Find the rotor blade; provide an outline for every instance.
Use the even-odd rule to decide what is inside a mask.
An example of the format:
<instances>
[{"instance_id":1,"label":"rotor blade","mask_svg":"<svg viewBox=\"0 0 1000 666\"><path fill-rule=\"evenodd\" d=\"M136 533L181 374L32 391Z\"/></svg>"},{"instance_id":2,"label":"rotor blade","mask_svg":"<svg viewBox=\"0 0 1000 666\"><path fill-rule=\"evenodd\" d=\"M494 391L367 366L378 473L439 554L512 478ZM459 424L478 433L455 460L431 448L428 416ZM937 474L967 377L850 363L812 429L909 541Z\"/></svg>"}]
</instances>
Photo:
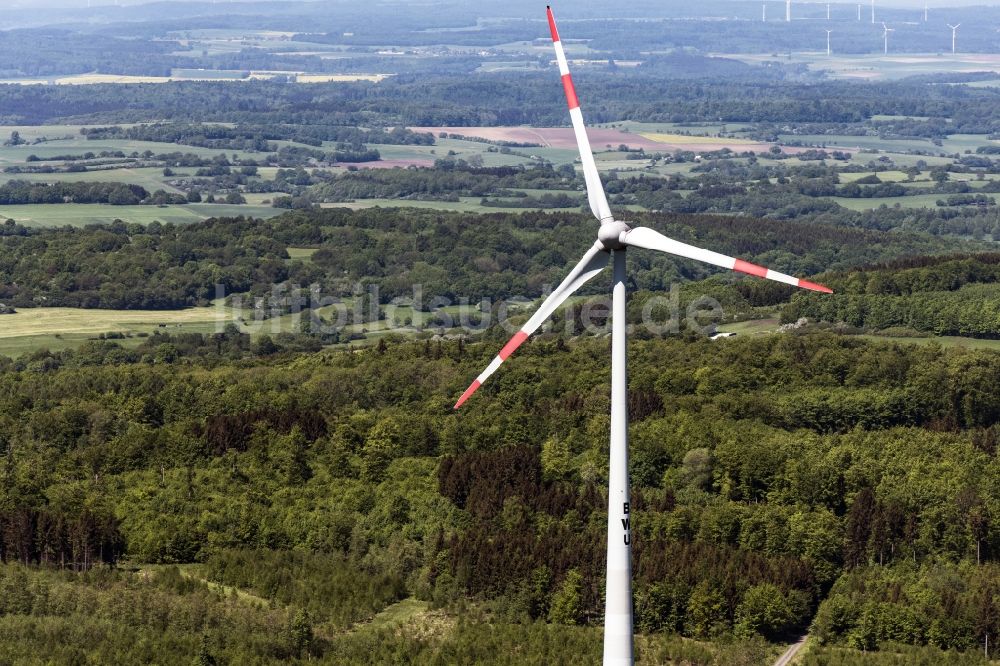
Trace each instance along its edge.
<instances>
[{"instance_id":1,"label":"rotor blade","mask_svg":"<svg viewBox=\"0 0 1000 666\"><path fill-rule=\"evenodd\" d=\"M547 6L547 16L562 81L574 132L578 146L587 189L588 201L593 214L602 222L613 222L613 216L610 210L594 159L579 103L551 8Z\"/></svg>"},{"instance_id":2,"label":"rotor blade","mask_svg":"<svg viewBox=\"0 0 1000 666\"><path fill-rule=\"evenodd\" d=\"M791 276L732 257L686 244L667 237L652 229L639 227L624 233L620 240L626 245L659 251L711 264L739 272L780 282L805 289L826 293L833 293L828 287Z\"/></svg>"},{"instance_id":3,"label":"rotor blade","mask_svg":"<svg viewBox=\"0 0 1000 666\"><path fill-rule=\"evenodd\" d=\"M512 337L488 366L470 385L455 404L453 409L458 409L499 367L567 298L586 282L604 269L609 264L609 254L598 241L591 248L557 288L551 293L523 327Z\"/></svg>"}]
</instances>

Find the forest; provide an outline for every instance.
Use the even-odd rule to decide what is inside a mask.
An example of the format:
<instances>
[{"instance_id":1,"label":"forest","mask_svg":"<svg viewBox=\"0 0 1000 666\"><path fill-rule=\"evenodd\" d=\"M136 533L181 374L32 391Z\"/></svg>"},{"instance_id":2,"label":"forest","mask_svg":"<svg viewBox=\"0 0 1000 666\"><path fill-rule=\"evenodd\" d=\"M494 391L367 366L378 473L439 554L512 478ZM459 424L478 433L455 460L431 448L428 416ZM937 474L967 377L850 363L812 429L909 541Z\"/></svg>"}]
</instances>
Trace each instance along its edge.
<instances>
[{"instance_id":1,"label":"forest","mask_svg":"<svg viewBox=\"0 0 1000 666\"><path fill-rule=\"evenodd\" d=\"M273 219L218 218L191 225L114 223L76 228L36 229L8 221L0 226L0 302L27 307L43 302L51 306L127 309L164 309L209 304L221 287L222 295L247 292L255 296L268 296L278 282L307 289L314 283L325 297L349 297L361 286L377 285L381 303L413 295L413 285L419 284L427 298L501 299L516 296L539 297L546 285L558 284L562 267L589 241L590 223L580 213L496 213L478 216L399 208L356 211L329 209L291 211ZM808 275L829 268L848 268L904 256L932 254L958 248L958 242L924 235L879 232L816 224L803 236L797 223L717 216L635 214L635 223L647 223L677 239L711 246L728 253L768 263L777 270ZM705 278L715 270L665 256L643 255L634 267L635 287L646 290L668 289L671 281ZM308 262L289 259L287 247L318 247Z\"/></svg>"},{"instance_id":2,"label":"forest","mask_svg":"<svg viewBox=\"0 0 1000 666\"><path fill-rule=\"evenodd\" d=\"M997 281L1000 255L986 254L904 259L855 271L831 274L826 282L834 284L836 293L822 303L814 299L797 295L782 310L783 321L795 321L801 317L830 322L842 322L850 326L875 330L897 329L936 335L952 335L982 338L996 338L1000 329Z\"/></svg>"},{"instance_id":3,"label":"forest","mask_svg":"<svg viewBox=\"0 0 1000 666\"><path fill-rule=\"evenodd\" d=\"M0 186L0 205L60 203L106 203L114 205L132 205L139 204L149 197L149 192L139 186L119 183L83 182L72 183L58 182L52 184L40 183L31 183L24 181L9 181Z\"/></svg>"},{"instance_id":4,"label":"forest","mask_svg":"<svg viewBox=\"0 0 1000 666\"><path fill-rule=\"evenodd\" d=\"M133 340L107 334L74 350L33 352L0 361L0 590L0 649L6 654L128 662L167 651L177 663L312 661L331 663L492 661L515 645L539 655L535 663L593 662L599 652L602 608L607 416L605 341L577 322L583 303L576 303L524 349L459 413L450 409L455 397L508 336L498 325L471 339L386 337L368 348L324 347L330 340L308 330L252 337L234 325L210 334L159 332ZM911 663L973 663L998 630L999 481L996 454L1000 428L1000 356L995 352L881 342L805 326L772 335L712 341L690 330L634 336L630 359L631 466L635 517L635 606L640 662L763 663L775 645L809 630L815 644L806 663L825 663L841 654L912 655ZM104 225L50 230L0 224L6 303L64 302L81 306L164 307L203 302L219 278L235 291L268 289L283 279L348 290L356 280L380 286L385 302L404 291L398 275L422 280L429 294L457 296L456 283L486 296L538 295L588 230L578 213L465 215L427 210L295 210L273 220L219 219L191 225ZM961 297L967 289L990 289L1000 277L997 254L961 252L958 240L818 225L805 237L797 223L711 216L641 215L638 220L690 240L824 279L843 298ZM707 293L737 316L757 316L758 308L782 308L784 318L842 319L781 285L712 275L686 262L637 255L629 317L636 323L650 296L683 278L682 300ZM313 246L309 262L289 259L288 248ZM403 615L402 625L382 625L382 612ZM528 173L516 168L493 177L519 179ZM58 270L73 265L78 283Z\"/></svg>"},{"instance_id":5,"label":"forest","mask_svg":"<svg viewBox=\"0 0 1000 666\"><path fill-rule=\"evenodd\" d=\"M177 82L170 84L96 84L89 86L0 86L0 124L11 125L63 122L110 123L159 122L226 122L279 127L283 125L358 126L474 126L511 125L564 126L566 119L551 72L486 72L473 77L444 73L402 74L377 83L364 82L302 85L275 81L247 81L236 87L230 82ZM626 118L636 121L664 122L717 121L809 124L860 123L877 114L951 119L949 132L1000 133L1000 124L993 111L1000 90L989 87L928 85L918 80L851 82L813 78L785 80L766 69L740 65L729 75L707 80L665 76L657 62L627 70L584 69L576 74L581 97L585 97L588 123L611 122ZM506 104L513 89L517 91L518 105Z\"/></svg>"},{"instance_id":6,"label":"forest","mask_svg":"<svg viewBox=\"0 0 1000 666\"><path fill-rule=\"evenodd\" d=\"M479 3L444 0L432 11L408 3L149 3L51 12L43 8L0 14L0 81L117 75L163 77L158 83L0 86L3 176L0 187L0 523L0 662L20 664L598 664L602 645L609 424L607 274L590 282L458 412L454 401L594 238L574 151L549 136L513 141L463 134L462 126L568 126L542 14L526 0ZM847 6L794 3L795 23L778 20L785 6L724 0L684 3L637 0L626 9L598 1L559 9L587 122L632 137L595 146L610 204L631 223L832 287L824 296L654 253L629 252L629 429L636 662L744 666L769 663L806 633L801 666L984 666L1000 658L1000 257L998 86L981 61L948 60L948 22L963 22L958 55L993 52L996 9L933 8L926 24L916 11L877 7L893 30L890 55L919 52L933 67L881 58L882 33ZM87 332L17 329L48 307L73 308ZM869 73L872 80L845 80L822 70L839 58ZM813 58L829 26L837 59ZM214 310L226 316L215 324L195 317ZM360 317L344 326L339 309Z\"/></svg>"},{"instance_id":7,"label":"forest","mask_svg":"<svg viewBox=\"0 0 1000 666\"><path fill-rule=\"evenodd\" d=\"M182 663L205 653L216 659L355 659L378 644L376 660L495 659L475 643L518 645L589 662L597 657L601 622L607 418L604 341L584 336L568 342L551 333L529 344L466 410L452 412L454 397L503 340L500 330L478 345L451 341L393 342L353 353L252 348L235 332L197 346L162 335L131 353L112 340L93 342L74 352L38 353L0 364L0 437L6 450L0 498L3 554L2 585L1 641L6 654L81 655L128 660L166 648ZM691 657L714 663L760 663L765 639L779 640L810 627L822 650L921 648L953 663L972 658L996 626L999 401L990 388L1000 381L1000 356L987 352L889 344L809 331L715 342L688 336L636 341L631 348L632 481L634 498L636 603L640 656L650 660ZM363 623L383 606L413 598L449 629L381 634ZM123 628L109 631L121 608L134 607Z\"/></svg>"}]
</instances>

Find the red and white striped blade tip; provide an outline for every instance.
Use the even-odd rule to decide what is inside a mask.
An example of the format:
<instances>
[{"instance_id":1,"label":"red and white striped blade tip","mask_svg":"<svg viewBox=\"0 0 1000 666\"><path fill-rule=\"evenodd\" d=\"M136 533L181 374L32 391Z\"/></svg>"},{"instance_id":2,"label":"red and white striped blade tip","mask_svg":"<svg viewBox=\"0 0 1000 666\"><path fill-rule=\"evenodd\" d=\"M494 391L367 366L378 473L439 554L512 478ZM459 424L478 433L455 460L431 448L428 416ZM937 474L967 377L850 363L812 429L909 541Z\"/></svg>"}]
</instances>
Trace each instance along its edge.
<instances>
[{"instance_id":1,"label":"red and white striped blade tip","mask_svg":"<svg viewBox=\"0 0 1000 666\"><path fill-rule=\"evenodd\" d=\"M469 386L455 404L453 408L455 410L459 409L464 402L478 389L481 384L477 379Z\"/></svg>"},{"instance_id":2,"label":"red and white striped blade tip","mask_svg":"<svg viewBox=\"0 0 1000 666\"><path fill-rule=\"evenodd\" d=\"M547 11L547 16L551 34L553 41L560 41L554 19L554 16L550 6L547 5L546 9Z\"/></svg>"},{"instance_id":3,"label":"red and white striped blade tip","mask_svg":"<svg viewBox=\"0 0 1000 666\"><path fill-rule=\"evenodd\" d=\"M796 278L772 271L764 267L740 259L736 259L732 268L734 271L766 279L770 279L788 284L790 279L796 280L793 286L823 293L834 293L831 289L823 285L802 279Z\"/></svg>"},{"instance_id":4,"label":"red and white striped blade tip","mask_svg":"<svg viewBox=\"0 0 1000 666\"><path fill-rule=\"evenodd\" d=\"M505 345L489 365L465 391L456 403L453 409L458 409L500 366L520 345L528 339L529 333L522 329L516 333Z\"/></svg>"},{"instance_id":5,"label":"red and white striped blade tip","mask_svg":"<svg viewBox=\"0 0 1000 666\"><path fill-rule=\"evenodd\" d=\"M800 279L798 286L806 289L823 293L833 293L833 290L823 285Z\"/></svg>"}]
</instances>

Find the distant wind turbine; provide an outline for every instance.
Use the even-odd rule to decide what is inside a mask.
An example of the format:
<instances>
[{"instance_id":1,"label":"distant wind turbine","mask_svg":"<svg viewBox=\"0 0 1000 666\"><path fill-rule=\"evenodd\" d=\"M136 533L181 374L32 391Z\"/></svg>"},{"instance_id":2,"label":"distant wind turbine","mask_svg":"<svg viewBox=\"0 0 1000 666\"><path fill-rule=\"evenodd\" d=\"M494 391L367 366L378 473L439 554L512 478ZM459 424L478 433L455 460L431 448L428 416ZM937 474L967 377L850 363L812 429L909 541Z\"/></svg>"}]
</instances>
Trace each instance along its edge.
<instances>
[{"instance_id":1,"label":"distant wind turbine","mask_svg":"<svg viewBox=\"0 0 1000 666\"><path fill-rule=\"evenodd\" d=\"M928 3L925 1L923 16L923 21L926 23L928 19Z\"/></svg>"},{"instance_id":2,"label":"distant wind turbine","mask_svg":"<svg viewBox=\"0 0 1000 666\"><path fill-rule=\"evenodd\" d=\"M626 341L626 304L627 297L626 250L631 247L657 251L820 292L833 293L828 288L731 257L683 243L667 237L652 229L632 226L616 219L611 211L597 170L577 96L551 9L547 7L547 16L571 120L580 155L590 209L600 223L596 240L580 261L454 404L457 410L544 321L585 283L613 262L612 295L611 400L605 613L603 662L605 666L631 666L633 662L633 611L631 587L631 514L628 473L628 415Z\"/></svg>"},{"instance_id":3,"label":"distant wind turbine","mask_svg":"<svg viewBox=\"0 0 1000 666\"><path fill-rule=\"evenodd\" d=\"M960 23L953 26L949 24L945 24L952 29L952 53L954 54L956 51L956 34L958 28L961 24Z\"/></svg>"},{"instance_id":4,"label":"distant wind turbine","mask_svg":"<svg viewBox=\"0 0 1000 666\"><path fill-rule=\"evenodd\" d=\"M830 38L832 31L833 30L826 30L827 36L826 54L829 56L831 55L831 43Z\"/></svg>"},{"instance_id":5,"label":"distant wind turbine","mask_svg":"<svg viewBox=\"0 0 1000 666\"><path fill-rule=\"evenodd\" d=\"M874 25L876 21L875 16L875 0L871 0L871 23Z\"/></svg>"},{"instance_id":6,"label":"distant wind turbine","mask_svg":"<svg viewBox=\"0 0 1000 666\"><path fill-rule=\"evenodd\" d=\"M786 0L786 22L790 22L791 20L791 0Z\"/></svg>"},{"instance_id":7,"label":"distant wind turbine","mask_svg":"<svg viewBox=\"0 0 1000 666\"><path fill-rule=\"evenodd\" d=\"M888 50L887 51L888 43L888 34L896 29L889 29L883 21L882 25L883 27L884 49L884 54L887 54Z\"/></svg>"},{"instance_id":8,"label":"distant wind turbine","mask_svg":"<svg viewBox=\"0 0 1000 666\"><path fill-rule=\"evenodd\" d=\"M862 5L859 3L857 6L857 21L861 22L861 17Z\"/></svg>"},{"instance_id":9,"label":"distant wind turbine","mask_svg":"<svg viewBox=\"0 0 1000 666\"><path fill-rule=\"evenodd\" d=\"M767 5L765 1L763 4L762 2L762 21L765 22L767 21L767 11L766 13Z\"/></svg>"}]
</instances>

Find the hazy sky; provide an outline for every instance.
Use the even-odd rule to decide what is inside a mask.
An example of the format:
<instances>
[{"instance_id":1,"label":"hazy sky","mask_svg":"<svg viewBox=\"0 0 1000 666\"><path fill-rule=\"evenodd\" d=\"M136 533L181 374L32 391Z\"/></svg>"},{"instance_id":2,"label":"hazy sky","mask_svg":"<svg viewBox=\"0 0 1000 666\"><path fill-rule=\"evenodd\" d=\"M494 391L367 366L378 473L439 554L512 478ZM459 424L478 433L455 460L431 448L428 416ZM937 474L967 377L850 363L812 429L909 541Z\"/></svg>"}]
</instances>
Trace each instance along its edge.
<instances>
[{"instance_id":1,"label":"hazy sky","mask_svg":"<svg viewBox=\"0 0 1000 666\"><path fill-rule=\"evenodd\" d=\"M25 10L44 8L49 9L64 7L80 8L89 6L128 5L138 5L153 2L189 2L193 0L0 0L0 10L20 9ZM932 7L966 7L978 5L989 5L1000 6L1000 0L929 0L928 4ZM924 5L923 0L875 0L876 5L886 7L910 7L916 9L922 9ZM294 2L300 0L236 0L240 2ZM687 3L691 0L665 0L664 5L668 6L674 3ZM832 4L856 4L858 0L841 1L831 0ZM319 0L334 3L355 2L358 0ZM802 0L807 4L819 4L824 0ZM760 5L761 0L744 0ZM230 0L214 0L220 5ZM546 3L542 0L539 0L539 7ZM478 4L478 0L469 0L469 2ZM793 4L799 4L800 0L793 0ZM860 0L865 5L870 0ZM768 0L772 2L780 2L780 0ZM580 0L568 0L575 3ZM207 3L211 0L202 0Z\"/></svg>"},{"instance_id":2,"label":"hazy sky","mask_svg":"<svg viewBox=\"0 0 1000 666\"><path fill-rule=\"evenodd\" d=\"M0 0L0 9L27 9L44 7L48 8L69 7L74 8L87 7L88 3L92 6L148 4L150 2L172 2L179 1L190 2L190 0L15 0ZM1000 0L929 0L929 7L953 7L983 5L1000 5ZM876 4L883 6L923 8L923 0L876 0ZM688 2L688 0L666 0L665 5L669 5L673 2ZM856 4L856 1L844 2L838 2L831 0L835 4ZM353 2L357 0L331 0L335 2ZM287 1L291 2L300 0L259 0L263 1ZM760 0L745 0L759 4ZM228 0L215 0L221 4ZM256 0L239 0L243 2L252 2ZM539 5L545 4L540 0ZM794 0L793 4L799 4ZM863 0L864 5L868 3Z\"/></svg>"}]
</instances>

